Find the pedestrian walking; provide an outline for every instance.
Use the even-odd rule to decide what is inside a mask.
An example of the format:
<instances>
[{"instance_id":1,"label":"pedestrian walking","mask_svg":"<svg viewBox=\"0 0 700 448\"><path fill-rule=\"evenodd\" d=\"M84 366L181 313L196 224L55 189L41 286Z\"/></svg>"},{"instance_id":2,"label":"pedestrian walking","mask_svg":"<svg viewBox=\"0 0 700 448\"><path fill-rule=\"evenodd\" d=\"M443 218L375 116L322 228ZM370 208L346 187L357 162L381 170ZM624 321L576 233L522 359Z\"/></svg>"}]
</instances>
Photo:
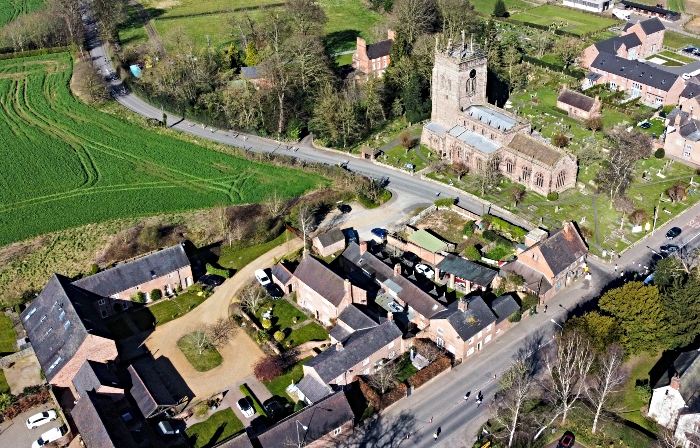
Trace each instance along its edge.
<instances>
[{"instance_id":1,"label":"pedestrian walking","mask_svg":"<svg viewBox=\"0 0 700 448\"><path fill-rule=\"evenodd\" d=\"M544 313L548 312L547 311L548 304L547 306L545 303L544 308Z\"/></svg>"},{"instance_id":2,"label":"pedestrian walking","mask_svg":"<svg viewBox=\"0 0 700 448\"><path fill-rule=\"evenodd\" d=\"M434 441L437 441L438 435L438 434L436 431L433 435L434 439Z\"/></svg>"},{"instance_id":3,"label":"pedestrian walking","mask_svg":"<svg viewBox=\"0 0 700 448\"><path fill-rule=\"evenodd\" d=\"M618 270L618 266L619 265L615 264L614 269L615 272L619 271Z\"/></svg>"}]
</instances>

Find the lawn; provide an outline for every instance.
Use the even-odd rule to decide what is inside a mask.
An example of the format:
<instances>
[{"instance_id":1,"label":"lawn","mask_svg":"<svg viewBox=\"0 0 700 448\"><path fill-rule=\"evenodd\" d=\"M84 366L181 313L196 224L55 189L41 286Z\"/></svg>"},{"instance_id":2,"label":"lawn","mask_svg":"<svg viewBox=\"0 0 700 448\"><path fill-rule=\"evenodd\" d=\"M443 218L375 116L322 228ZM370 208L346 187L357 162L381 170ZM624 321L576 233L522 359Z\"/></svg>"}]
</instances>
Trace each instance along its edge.
<instances>
[{"instance_id":1,"label":"lawn","mask_svg":"<svg viewBox=\"0 0 700 448\"><path fill-rule=\"evenodd\" d=\"M303 372L303 364L313 358L310 356L301 360L286 370L283 374L271 381L263 383L272 395L284 398L289 402L291 402L290 397L286 394L285 390L292 382L296 383L300 381L304 375Z\"/></svg>"},{"instance_id":2,"label":"lawn","mask_svg":"<svg viewBox=\"0 0 700 448\"><path fill-rule=\"evenodd\" d=\"M418 371L418 370L411 362L409 353L404 353L398 362L399 362L399 370L396 379L399 382L405 382L410 377Z\"/></svg>"},{"instance_id":3,"label":"lawn","mask_svg":"<svg viewBox=\"0 0 700 448\"><path fill-rule=\"evenodd\" d=\"M486 15L490 15L493 13L495 4L497 3L497 0L478 0L471 3L475 11ZM526 9L531 6L522 0L504 0L505 5L508 12L512 14L515 12L521 11Z\"/></svg>"},{"instance_id":4,"label":"lawn","mask_svg":"<svg viewBox=\"0 0 700 448\"><path fill-rule=\"evenodd\" d=\"M200 354L195 333L189 333L178 340L178 346L187 359L198 372L205 372L219 366L222 362L222 358L218 351L212 347L206 347Z\"/></svg>"},{"instance_id":5,"label":"lawn","mask_svg":"<svg viewBox=\"0 0 700 448\"><path fill-rule=\"evenodd\" d=\"M696 59L674 52L668 51L669 50L665 50L657 54L665 57L668 58L674 59L681 62L687 63L691 63L696 61Z\"/></svg>"},{"instance_id":6,"label":"lawn","mask_svg":"<svg viewBox=\"0 0 700 448\"><path fill-rule=\"evenodd\" d=\"M625 409L621 414L626 419L634 422L647 429L651 430L655 430L655 424L644 418L639 410L650 403L643 401L635 391L635 387L638 382L647 382L650 380L649 373L653 367L660 359L660 354L652 355L643 354L631 357L627 362L626 366L630 371L630 376L622 392L621 402Z\"/></svg>"},{"instance_id":7,"label":"lawn","mask_svg":"<svg viewBox=\"0 0 700 448\"><path fill-rule=\"evenodd\" d=\"M670 67L677 67L685 65L685 64L667 57L657 54L658 55L653 55L648 57L647 60L658 59L664 61L663 66Z\"/></svg>"},{"instance_id":8,"label":"lawn","mask_svg":"<svg viewBox=\"0 0 700 448\"><path fill-rule=\"evenodd\" d=\"M114 338L118 340L126 338L135 335L131 329L125 322L124 317L119 317L106 323L108 329ZM153 329L152 325L146 329Z\"/></svg>"},{"instance_id":9,"label":"lawn","mask_svg":"<svg viewBox=\"0 0 700 448\"><path fill-rule=\"evenodd\" d=\"M433 157L431 157L432 152L427 147L423 145L420 146L420 151L423 157L418 154L418 146L415 146L407 151L400 143L385 150L383 155L378 158L380 162L397 167L409 172L417 172L427 167L430 161L437 160ZM411 136L420 140L420 134L416 134ZM413 165L413 171L408 168L407 163ZM423 158L424 157L429 161L427 162Z\"/></svg>"},{"instance_id":10,"label":"lawn","mask_svg":"<svg viewBox=\"0 0 700 448\"><path fill-rule=\"evenodd\" d=\"M232 269L238 271L254 260L276 247L296 237L290 232L286 230L280 236L268 242L237 250L229 251L227 247L222 247L222 254L218 260L218 264L222 267Z\"/></svg>"},{"instance_id":11,"label":"lawn","mask_svg":"<svg viewBox=\"0 0 700 448\"><path fill-rule=\"evenodd\" d=\"M206 300L204 295L200 296L189 292L185 292L172 299L164 299L148 307L139 310L131 314L132 319L138 328L142 331L152 330L155 322L155 326L161 325L178 318L190 311Z\"/></svg>"},{"instance_id":12,"label":"lawn","mask_svg":"<svg viewBox=\"0 0 700 448\"><path fill-rule=\"evenodd\" d=\"M3 355L15 352L14 348L17 338L17 334L13 328L13 324L10 318L4 314L0 314L0 355Z\"/></svg>"},{"instance_id":13,"label":"lawn","mask_svg":"<svg viewBox=\"0 0 700 448\"><path fill-rule=\"evenodd\" d=\"M290 347L293 348L310 341L319 341L328 340L329 338L328 334L325 329L315 322L312 322L293 331L282 343L285 345L290 342Z\"/></svg>"},{"instance_id":14,"label":"lawn","mask_svg":"<svg viewBox=\"0 0 700 448\"><path fill-rule=\"evenodd\" d=\"M278 329L286 329L294 325L293 319L297 317L297 324L304 321L308 318L303 312L299 311L296 307L286 300L282 299L270 303L273 309L272 314L272 323L274 331ZM269 307L264 307L258 311L257 316L258 320L260 320L263 313L269 309Z\"/></svg>"},{"instance_id":15,"label":"lawn","mask_svg":"<svg viewBox=\"0 0 700 448\"><path fill-rule=\"evenodd\" d=\"M10 392L10 388L8 383L7 382L5 374L3 369L1 367L0 370L0 394Z\"/></svg>"},{"instance_id":16,"label":"lawn","mask_svg":"<svg viewBox=\"0 0 700 448\"><path fill-rule=\"evenodd\" d=\"M118 33L119 39L121 45L139 45L148 41L148 34L145 28L141 17L137 9L133 5L126 3L125 5L126 19L119 27Z\"/></svg>"},{"instance_id":17,"label":"lawn","mask_svg":"<svg viewBox=\"0 0 700 448\"><path fill-rule=\"evenodd\" d=\"M349 54L345 54L339 55L335 57L335 61L338 66L351 65L353 61L352 56L353 58L353 53L347 53Z\"/></svg>"},{"instance_id":18,"label":"lawn","mask_svg":"<svg viewBox=\"0 0 700 448\"><path fill-rule=\"evenodd\" d=\"M700 39L689 36L684 35L676 32L667 30L665 34L663 45L675 49L681 49L685 47L690 45L700 47Z\"/></svg>"},{"instance_id":19,"label":"lawn","mask_svg":"<svg viewBox=\"0 0 700 448\"><path fill-rule=\"evenodd\" d=\"M195 424L190 427L185 431L188 439L189 444L195 448L207 448L212 447L220 441L230 437L244 430L244 424L237 418L234 412L230 407L211 415L208 419L203 422Z\"/></svg>"},{"instance_id":20,"label":"lawn","mask_svg":"<svg viewBox=\"0 0 700 448\"><path fill-rule=\"evenodd\" d=\"M546 26L563 23L565 25L557 29L579 35L583 35L610 27L618 23L618 21L568 9L551 5L542 5L517 14L511 15L512 19L525 23L531 23Z\"/></svg>"}]
</instances>

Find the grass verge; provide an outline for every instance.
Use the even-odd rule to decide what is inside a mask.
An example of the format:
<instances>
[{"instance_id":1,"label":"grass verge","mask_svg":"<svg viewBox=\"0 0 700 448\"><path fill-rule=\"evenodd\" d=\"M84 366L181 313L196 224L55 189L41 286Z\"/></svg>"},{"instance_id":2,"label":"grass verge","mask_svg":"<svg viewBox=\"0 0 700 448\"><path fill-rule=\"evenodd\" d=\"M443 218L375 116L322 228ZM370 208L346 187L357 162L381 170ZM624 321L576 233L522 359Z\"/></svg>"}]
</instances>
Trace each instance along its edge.
<instances>
[{"instance_id":1,"label":"grass verge","mask_svg":"<svg viewBox=\"0 0 700 448\"><path fill-rule=\"evenodd\" d=\"M226 409L212 414L208 419L203 422L195 424L186 430L186 433L189 444L195 448L208 448L214 446L220 441L230 437L243 430L244 426L241 421L237 418L234 412L230 407Z\"/></svg>"},{"instance_id":2,"label":"grass verge","mask_svg":"<svg viewBox=\"0 0 700 448\"><path fill-rule=\"evenodd\" d=\"M299 361L295 364L287 369L283 374L273 380L268 382L264 382L264 385L273 396L281 397L291 403L292 401L285 391L285 390L292 382L296 383L300 381L304 375L302 365L313 357L309 356Z\"/></svg>"},{"instance_id":3,"label":"grass verge","mask_svg":"<svg viewBox=\"0 0 700 448\"><path fill-rule=\"evenodd\" d=\"M0 354L7 354L15 352L14 347L17 338L17 334L14 329L13 323L9 317L1 313L0 318Z\"/></svg>"},{"instance_id":4,"label":"grass verge","mask_svg":"<svg viewBox=\"0 0 700 448\"><path fill-rule=\"evenodd\" d=\"M257 414L261 416L268 417L261 403L247 385L245 383L240 385L240 389L242 393L250 399Z\"/></svg>"},{"instance_id":5,"label":"grass verge","mask_svg":"<svg viewBox=\"0 0 700 448\"><path fill-rule=\"evenodd\" d=\"M700 39L689 36L684 35L677 32L667 30L665 33L664 42L663 41L664 46L669 47L675 49L681 49L687 46L693 46L700 47Z\"/></svg>"},{"instance_id":6,"label":"grass verge","mask_svg":"<svg viewBox=\"0 0 700 448\"><path fill-rule=\"evenodd\" d=\"M204 295L200 296L193 293L185 292L172 299L163 299L154 305L139 310L131 314L132 319L138 328L142 331L152 330L156 326L164 324L182 316L196 307L207 299Z\"/></svg>"},{"instance_id":7,"label":"grass verge","mask_svg":"<svg viewBox=\"0 0 700 448\"><path fill-rule=\"evenodd\" d=\"M200 350L197 346L197 341L195 333L191 333L182 337L178 342L178 346L187 359L198 372L204 372L212 369L220 365L223 359L217 350L212 347L205 347L200 354Z\"/></svg>"},{"instance_id":8,"label":"grass verge","mask_svg":"<svg viewBox=\"0 0 700 448\"><path fill-rule=\"evenodd\" d=\"M1 367L0 370L0 394L4 393L8 393L10 392L10 388L5 375L4 371Z\"/></svg>"},{"instance_id":9,"label":"grass verge","mask_svg":"<svg viewBox=\"0 0 700 448\"><path fill-rule=\"evenodd\" d=\"M241 249L231 251L227 251L224 246L222 253L218 261L219 265L225 268L239 270L254 260L276 247L289 241L296 237L290 232L286 230L276 238L265 243Z\"/></svg>"}]
</instances>

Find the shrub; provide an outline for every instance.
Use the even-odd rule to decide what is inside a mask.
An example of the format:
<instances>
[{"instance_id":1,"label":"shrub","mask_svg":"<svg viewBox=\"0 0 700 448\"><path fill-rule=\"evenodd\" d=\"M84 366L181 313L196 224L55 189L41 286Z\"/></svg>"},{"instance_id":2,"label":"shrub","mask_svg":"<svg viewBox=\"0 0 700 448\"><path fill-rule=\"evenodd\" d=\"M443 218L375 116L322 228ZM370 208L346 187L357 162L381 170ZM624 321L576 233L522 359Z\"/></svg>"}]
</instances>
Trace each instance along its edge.
<instances>
[{"instance_id":1,"label":"shrub","mask_svg":"<svg viewBox=\"0 0 700 448\"><path fill-rule=\"evenodd\" d=\"M551 140L552 144L557 147L562 148L568 145L570 140L565 134L562 133L552 134Z\"/></svg>"},{"instance_id":2,"label":"shrub","mask_svg":"<svg viewBox=\"0 0 700 448\"><path fill-rule=\"evenodd\" d=\"M90 274L93 275L98 274L100 270L98 265L96 264L92 264Z\"/></svg>"},{"instance_id":3,"label":"shrub","mask_svg":"<svg viewBox=\"0 0 700 448\"><path fill-rule=\"evenodd\" d=\"M555 201L559 199L559 195L558 192L551 192L547 194L547 199L550 201Z\"/></svg>"},{"instance_id":4,"label":"shrub","mask_svg":"<svg viewBox=\"0 0 700 448\"><path fill-rule=\"evenodd\" d=\"M381 408L384 409L393 404L402 398L406 397L407 393L407 386L402 383L398 383L395 387L391 389L381 396L380 401Z\"/></svg>"},{"instance_id":5,"label":"shrub","mask_svg":"<svg viewBox=\"0 0 700 448\"><path fill-rule=\"evenodd\" d=\"M527 294L522 300L521 307L520 309L521 313L526 311L539 304L539 299L536 295L532 294Z\"/></svg>"},{"instance_id":6,"label":"shrub","mask_svg":"<svg viewBox=\"0 0 700 448\"><path fill-rule=\"evenodd\" d=\"M256 334L256 339L259 344L261 344L269 341L270 337L268 332L264 330L259 330Z\"/></svg>"},{"instance_id":7,"label":"shrub","mask_svg":"<svg viewBox=\"0 0 700 448\"><path fill-rule=\"evenodd\" d=\"M654 153L654 157L658 159L660 159L664 158L665 154L665 150L662 148L658 148Z\"/></svg>"},{"instance_id":8,"label":"shrub","mask_svg":"<svg viewBox=\"0 0 700 448\"><path fill-rule=\"evenodd\" d=\"M253 368L255 377L259 380L265 382L271 381L280 376L283 372L284 363L279 356L267 356L260 359L254 364Z\"/></svg>"},{"instance_id":9,"label":"shrub","mask_svg":"<svg viewBox=\"0 0 700 448\"><path fill-rule=\"evenodd\" d=\"M0 394L0 412L4 413L5 411L17 401L17 397L9 393L4 393Z\"/></svg>"},{"instance_id":10,"label":"shrub","mask_svg":"<svg viewBox=\"0 0 700 448\"><path fill-rule=\"evenodd\" d=\"M263 328L266 330L269 330L272 326L272 322L268 319L263 319L261 323Z\"/></svg>"},{"instance_id":11,"label":"shrub","mask_svg":"<svg viewBox=\"0 0 700 448\"><path fill-rule=\"evenodd\" d=\"M366 401L375 409L379 409L380 405L380 398L376 391L369 386L360 376L357 376L353 379L358 382L361 391Z\"/></svg>"},{"instance_id":12,"label":"shrub","mask_svg":"<svg viewBox=\"0 0 700 448\"><path fill-rule=\"evenodd\" d=\"M467 258L474 261L478 261L481 260L481 254L479 250L474 246L469 246L465 248L464 253Z\"/></svg>"},{"instance_id":13,"label":"shrub","mask_svg":"<svg viewBox=\"0 0 700 448\"><path fill-rule=\"evenodd\" d=\"M521 321L522 316L522 312L519 310L515 312L510 316L509 315L508 321L512 323Z\"/></svg>"},{"instance_id":14,"label":"shrub","mask_svg":"<svg viewBox=\"0 0 700 448\"><path fill-rule=\"evenodd\" d=\"M209 263L206 264L206 269L207 273L220 276L227 279L230 278L230 272L228 269L218 268L215 267Z\"/></svg>"},{"instance_id":15,"label":"shrub","mask_svg":"<svg viewBox=\"0 0 700 448\"><path fill-rule=\"evenodd\" d=\"M273 336L274 338L277 342L281 342L284 340L285 336L284 332L280 331L276 331Z\"/></svg>"},{"instance_id":16,"label":"shrub","mask_svg":"<svg viewBox=\"0 0 700 448\"><path fill-rule=\"evenodd\" d=\"M492 230L487 230L483 232L482 237L487 241L491 242L495 241L498 237L498 235Z\"/></svg>"},{"instance_id":17,"label":"shrub","mask_svg":"<svg viewBox=\"0 0 700 448\"><path fill-rule=\"evenodd\" d=\"M639 384L635 386L635 392L638 396L644 403L648 403L650 401L651 397L651 389L649 383L644 383L646 384Z\"/></svg>"},{"instance_id":18,"label":"shrub","mask_svg":"<svg viewBox=\"0 0 700 448\"><path fill-rule=\"evenodd\" d=\"M434 205L437 207L444 207L449 208L453 205L455 200L452 198L441 198L434 201Z\"/></svg>"},{"instance_id":19,"label":"shrub","mask_svg":"<svg viewBox=\"0 0 700 448\"><path fill-rule=\"evenodd\" d=\"M132 301L136 303L145 303L145 295L143 292L139 291L138 292L134 294L131 298Z\"/></svg>"},{"instance_id":20,"label":"shrub","mask_svg":"<svg viewBox=\"0 0 700 448\"><path fill-rule=\"evenodd\" d=\"M435 361L423 369L419 371L410 377L409 377L407 381L412 388L418 388L451 366L451 361L447 356L443 354Z\"/></svg>"},{"instance_id":21,"label":"shrub","mask_svg":"<svg viewBox=\"0 0 700 448\"><path fill-rule=\"evenodd\" d=\"M509 15L505 4L503 0L497 0L496 4L494 5L493 16L498 17L502 17L500 18L507 17Z\"/></svg>"},{"instance_id":22,"label":"shrub","mask_svg":"<svg viewBox=\"0 0 700 448\"><path fill-rule=\"evenodd\" d=\"M161 299L162 297L162 291L159 289L153 289L150 294L151 300L153 301L157 301Z\"/></svg>"},{"instance_id":23,"label":"shrub","mask_svg":"<svg viewBox=\"0 0 700 448\"><path fill-rule=\"evenodd\" d=\"M363 421L368 418L371 417L374 412L374 410L373 406L369 405L370 406L367 406L363 412L361 418L360 416L360 421Z\"/></svg>"},{"instance_id":24,"label":"shrub","mask_svg":"<svg viewBox=\"0 0 700 448\"><path fill-rule=\"evenodd\" d=\"M303 409L307 405L301 400L300 400L296 402L294 406L294 411L295 413Z\"/></svg>"},{"instance_id":25,"label":"shrub","mask_svg":"<svg viewBox=\"0 0 700 448\"><path fill-rule=\"evenodd\" d=\"M468 237L471 237L474 233L474 223L473 221L469 221L464 225L463 230L463 234Z\"/></svg>"},{"instance_id":26,"label":"shrub","mask_svg":"<svg viewBox=\"0 0 700 448\"><path fill-rule=\"evenodd\" d=\"M526 230L520 227L510 223L498 217L491 215L485 215L483 219L489 223L489 227L496 230L508 235L514 240L522 242L527 232Z\"/></svg>"}]
</instances>

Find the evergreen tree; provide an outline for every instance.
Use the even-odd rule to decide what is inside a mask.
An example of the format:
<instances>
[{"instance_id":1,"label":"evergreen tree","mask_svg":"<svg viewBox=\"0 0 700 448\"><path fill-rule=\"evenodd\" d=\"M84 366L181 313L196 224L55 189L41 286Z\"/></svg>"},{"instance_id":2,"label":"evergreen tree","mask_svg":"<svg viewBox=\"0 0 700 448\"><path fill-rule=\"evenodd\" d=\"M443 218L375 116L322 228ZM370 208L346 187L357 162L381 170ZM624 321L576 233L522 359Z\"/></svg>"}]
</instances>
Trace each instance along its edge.
<instances>
[{"instance_id":1,"label":"evergreen tree","mask_svg":"<svg viewBox=\"0 0 700 448\"><path fill-rule=\"evenodd\" d=\"M503 0L497 0L496 4L495 4L493 12L493 16L498 17L506 17L508 16L508 12L506 8L505 4Z\"/></svg>"},{"instance_id":2,"label":"evergreen tree","mask_svg":"<svg viewBox=\"0 0 700 448\"><path fill-rule=\"evenodd\" d=\"M673 349L685 347L694 342L700 334L700 280L694 276L681 286L680 282L675 283L675 287L669 288L665 291L661 298L661 302L664 312L665 321L668 327L667 336L666 340L664 344L666 349Z\"/></svg>"},{"instance_id":3,"label":"evergreen tree","mask_svg":"<svg viewBox=\"0 0 700 448\"><path fill-rule=\"evenodd\" d=\"M425 104L423 100L420 83L417 75L411 76L407 85L402 91L401 95L405 109L406 117L407 121L414 123L420 121L424 118L425 110Z\"/></svg>"},{"instance_id":4,"label":"evergreen tree","mask_svg":"<svg viewBox=\"0 0 700 448\"><path fill-rule=\"evenodd\" d=\"M235 70L237 73L242 63L240 53L238 49L234 43L231 43L227 50L224 54L227 59L229 63L229 68Z\"/></svg>"},{"instance_id":5,"label":"evergreen tree","mask_svg":"<svg viewBox=\"0 0 700 448\"><path fill-rule=\"evenodd\" d=\"M246 48L245 65L249 67L257 66L260 63L259 58L258 51L254 42L250 41Z\"/></svg>"}]
</instances>

